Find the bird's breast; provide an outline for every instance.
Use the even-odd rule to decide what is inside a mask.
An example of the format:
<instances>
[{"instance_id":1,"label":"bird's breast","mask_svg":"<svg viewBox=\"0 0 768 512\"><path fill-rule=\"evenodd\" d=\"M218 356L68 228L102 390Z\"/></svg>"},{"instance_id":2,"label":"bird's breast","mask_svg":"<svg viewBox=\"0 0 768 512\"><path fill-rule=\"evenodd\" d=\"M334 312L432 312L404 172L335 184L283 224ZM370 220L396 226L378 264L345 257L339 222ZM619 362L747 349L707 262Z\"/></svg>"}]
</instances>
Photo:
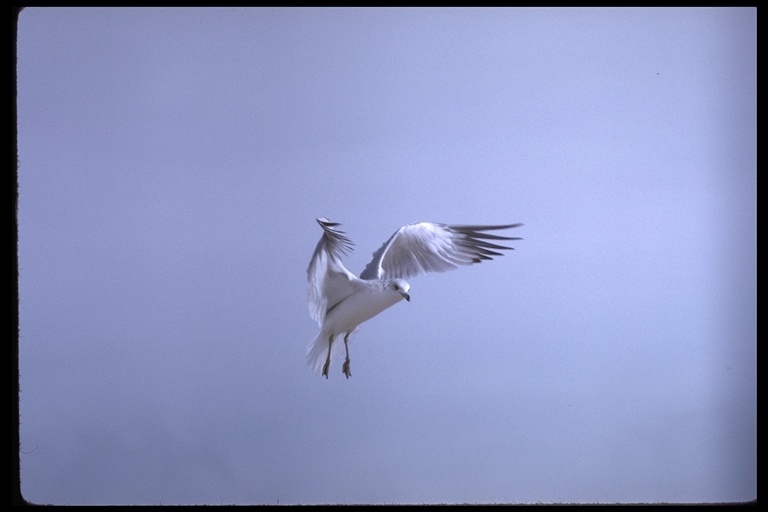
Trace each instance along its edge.
<instances>
[{"instance_id":1,"label":"bird's breast","mask_svg":"<svg viewBox=\"0 0 768 512\"><path fill-rule=\"evenodd\" d=\"M401 300L401 296L394 294L387 294L368 292L361 292L352 295L338 304L326 313L323 327L324 331L334 334L353 331L360 324L372 318Z\"/></svg>"}]
</instances>

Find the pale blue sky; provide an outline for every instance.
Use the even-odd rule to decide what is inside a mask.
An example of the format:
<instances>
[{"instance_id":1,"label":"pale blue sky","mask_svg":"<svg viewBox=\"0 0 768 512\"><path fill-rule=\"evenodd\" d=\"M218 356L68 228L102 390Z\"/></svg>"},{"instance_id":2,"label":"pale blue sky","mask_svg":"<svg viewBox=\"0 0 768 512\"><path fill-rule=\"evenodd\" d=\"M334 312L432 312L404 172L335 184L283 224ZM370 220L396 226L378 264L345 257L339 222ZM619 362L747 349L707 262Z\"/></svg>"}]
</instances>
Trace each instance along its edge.
<instances>
[{"instance_id":1,"label":"pale blue sky","mask_svg":"<svg viewBox=\"0 0 768 512\"><path fill-rule=\"evenodd\" d=\"M21 480L23 496L31 502L65 504L684 502L749 500L756 497L756 10L751 8L635 9L408 9L157 9L33 8L22 11L18 24L18 85ZM304 366L305 347L317 332L306 305L306 266L321 232L314 219L322 215L340 223L357 247L346 263L360 273L375 249L401 225L419 220L476 225L521 222L516 250L493 262L411 280L411 303L403 302L362 326L351 345L354 375L347 381L337 366L327 382Z\"/></svg>"}]
</instances>

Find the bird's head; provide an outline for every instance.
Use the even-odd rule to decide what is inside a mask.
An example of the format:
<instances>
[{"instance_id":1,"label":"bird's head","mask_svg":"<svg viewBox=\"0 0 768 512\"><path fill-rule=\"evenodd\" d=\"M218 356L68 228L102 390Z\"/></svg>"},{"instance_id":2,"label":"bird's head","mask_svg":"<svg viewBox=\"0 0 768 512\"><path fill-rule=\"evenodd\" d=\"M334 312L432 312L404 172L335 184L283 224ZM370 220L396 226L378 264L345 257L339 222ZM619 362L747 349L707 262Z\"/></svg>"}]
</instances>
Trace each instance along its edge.
<instances>
[{"instance_id":1,"label":"bird's head","mask_svg":"<svg viewBox=\"0 0 768 512\"><path fill-rule=\"evenodd\" d=\"M410 301L410 296L408 293L410 286L407 282L401 279L391 279L388 284L388 288L399 294L408 301Z\"/></svg>"}]
</instances>

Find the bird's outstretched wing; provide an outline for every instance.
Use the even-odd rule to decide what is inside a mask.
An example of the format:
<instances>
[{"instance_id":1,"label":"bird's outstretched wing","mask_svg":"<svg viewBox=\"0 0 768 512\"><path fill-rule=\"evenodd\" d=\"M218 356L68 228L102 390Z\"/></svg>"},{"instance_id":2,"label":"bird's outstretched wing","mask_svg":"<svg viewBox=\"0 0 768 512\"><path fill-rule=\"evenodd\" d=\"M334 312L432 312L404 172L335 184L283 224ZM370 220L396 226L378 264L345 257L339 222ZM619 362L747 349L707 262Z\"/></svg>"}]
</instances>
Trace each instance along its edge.
<instances>
[{"instance_id":1,"label":"bird's outstretched wing","mask_svg":"<svg viewBox=\"0 0 768 512\"><path fill-rule=\"evenodd\" d=\"M354 292L351 282L357 278L343 266L340 260L341 256L351 251L354 244L342 232L334 228L340 224L331 222L324 218L317 219L317 221L323 229L323 234L315 249L307 270L308 276L308 303L311 317L321 326L327 311L350 295Z\"/></svg>"},{"instance_id":2,"label":"bird's outstretched wing","mask_svg":"<svg viewBox=\"0 0 768 512\"><path fill-rule=\"evenodd\" d=\"M406 278L428 272L442 272L454 269L461 265L468 265L503 255L497 250L511 250L512 248L493 243L487 240L521 240L516 237L506 237L485 232L517 227L523 224L468 226L422 222L407 225L399 229L373 254L373 258L360 275L361 279L369 280L374 279Z\"/></svg>"}]
</instances>

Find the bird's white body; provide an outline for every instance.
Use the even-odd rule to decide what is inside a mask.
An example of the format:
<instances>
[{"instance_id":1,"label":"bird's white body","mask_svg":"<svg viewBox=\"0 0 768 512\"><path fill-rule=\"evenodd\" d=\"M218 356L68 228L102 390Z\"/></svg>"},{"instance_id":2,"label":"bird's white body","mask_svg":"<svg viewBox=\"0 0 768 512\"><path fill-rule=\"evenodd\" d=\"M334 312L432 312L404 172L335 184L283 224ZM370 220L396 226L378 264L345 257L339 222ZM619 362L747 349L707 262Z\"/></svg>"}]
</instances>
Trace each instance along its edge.
<instances>
[{"instance_id":1,"label":"bird's white body","mask_svg":"<svg viewBox=\"0 0 768 512\"><path fill-rule=\"evenodd\" d=\"M324 317L320 331L310 344L308 355L308 364L315 371L320 371L329 351L329 340L340 335L354 332L359 325L372 318L388 308L401 301L404 297L398 293L386 291L386 281L367 281L355 278L350 283L355 293L342 301L329 310ZM340 354L339 344L336 353Z\"/></svg>"},{"instance_id":2,"label":"bird's white body","mask_svg":"<svg viewBox=\"0 0 768 512\"><path fill-rule=\"evenodd\" d=\"M328 311L324 320L322 330L330 334L339 334L353 331L361 324L402 300L404 297L398 293L394 293L386 291L386 281L367 281L356 279L353 283L353 287L357 288L357 293L354 294L354 301L350 298L344 300Z\"/></svg>"},{"instance_id":3,"label":"bird's white body","mask_svg":"<svg viewBox=\"0 0 768 512\"><path fill-rule=\"evenodd\" d=\"M521 224L497 226L453 226L426 222L410 224L399 229L374 253L373 258L358 278L344 267L339 257L351 249L353 244L342 232L334 228L339 225L324 219L316 219L325 232L318 243L307 270L309 285L308 300L311 317L317 321L321 330L308 346L307 361L311 368L327 377L332 354L340 352L339 344L334 342L342 333L346 355L343 370L348 379L351 374L348 347L348 337L361 324L405 298L409 301L410 285L403 279L426 272L442 272L456 268L460 265L468 265L502 255L494 249L512 249L487 240L515 240L519 239L485 233L484 231L516 227Z\"/></svg>"}]
</instances>

